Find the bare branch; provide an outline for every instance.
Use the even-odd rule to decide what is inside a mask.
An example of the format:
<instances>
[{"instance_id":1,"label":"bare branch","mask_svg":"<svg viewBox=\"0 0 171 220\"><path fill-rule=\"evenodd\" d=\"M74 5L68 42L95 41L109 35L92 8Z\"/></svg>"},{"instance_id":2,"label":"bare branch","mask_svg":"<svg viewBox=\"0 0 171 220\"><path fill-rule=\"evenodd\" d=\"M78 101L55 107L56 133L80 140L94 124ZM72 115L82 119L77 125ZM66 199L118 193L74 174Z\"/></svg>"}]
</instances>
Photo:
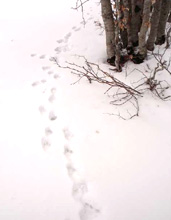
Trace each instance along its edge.
<instances>
[{"instance_id":1,"label":"bare branch","mask_svg":"<svg viewBox=\"0 0 171 220\"><path fill-rule=\"evenodd\" d=\"M83 0L77 0L76 5L76 7L72 7L72 9L77 10L80 8L81 8L82 18L84 26L86 23L84 15L84 4L90 0L81 1Z\"/></svg>"},{"instance_id":2,"label":"bare branch","mask_svg":"<svg viewBox=\"0 0 171 220\"><path fill-rule=\"evenodd\" d=\"M171 86L165 81L157 80L157 73L163 71L166 67L166 62L162 61L162 54L158 59L161 63L158 62L156 67L152 70L149 65L150 76L145 75L143 71L136 68L130 72L137 71L141 73L143 77L136 82L133 83L134 86L130 86L119 80L112 74L103 69L97 64L89 61L83 56L76 56L80 58L79 64L70 62L66 62L66 65L61 65L55 57L50 60L55 62L59 68L67 69L71 71L72 75L73 74L80 78L73 83L74 84L80 82L85 77L90 83L97 82L97 83L107 85L108 87L104 94L108 94L106 95L113 100L109 103L113 105L118 109L120 109L118 114L109 114L114 115L125 120L131 119L139 115L139 101L138 103L139 98L144 96L145 92L150 91L156 96L162 100L165 101L171 100L171 95L165 94L165 91L171 88ZM124 108L124 113L120 114L123 110Z\"/></svg>"}]
</instances>

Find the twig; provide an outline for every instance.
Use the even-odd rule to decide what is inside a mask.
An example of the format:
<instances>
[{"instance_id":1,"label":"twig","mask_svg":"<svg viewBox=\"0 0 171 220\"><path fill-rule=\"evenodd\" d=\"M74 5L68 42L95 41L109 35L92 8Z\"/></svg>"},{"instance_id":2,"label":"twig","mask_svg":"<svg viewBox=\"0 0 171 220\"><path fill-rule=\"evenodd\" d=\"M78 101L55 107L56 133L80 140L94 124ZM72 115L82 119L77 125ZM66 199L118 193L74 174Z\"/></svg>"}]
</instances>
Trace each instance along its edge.
<instances>
[{"instance_id":1,"label":"twig","mask_svg":"<svg viewBox=\"0 0 171 220\"><path fill-rule=\"evenodd\" d=\"M84 6L83 5L90 0L81 1L83 0L77 0L76 5L76 7L72 7L72 9L77 10L80 8L81 8L82 18L84 26L86 23L84 15ZM80 4L79 5L79 3L80 3Z\"/></svg>"}]
</instances>

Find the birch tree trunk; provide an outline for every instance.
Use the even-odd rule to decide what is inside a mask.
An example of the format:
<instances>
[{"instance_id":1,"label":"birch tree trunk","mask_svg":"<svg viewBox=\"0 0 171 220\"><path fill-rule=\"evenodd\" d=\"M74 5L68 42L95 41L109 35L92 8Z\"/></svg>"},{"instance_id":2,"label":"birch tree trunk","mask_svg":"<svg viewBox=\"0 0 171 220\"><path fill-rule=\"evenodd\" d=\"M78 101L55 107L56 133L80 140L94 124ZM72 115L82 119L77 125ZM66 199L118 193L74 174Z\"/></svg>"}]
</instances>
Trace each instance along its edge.
<instances>
[{"instance_id":1,"label":"birch tree trunk","mask_svg":"<svg viewBox=\"0 0 171 220\"><path fill-rule=\"evenodd\" d=\"M143 5L143 1L137 0L131 0L132 10L132 16L131 23L132 29L131 27L132 33L132 42L133 46L138 46L138 34L140 30L141 24L141 18Z\"/></svg>"},{"instance_id":2,"label":"birch tree trunk","mask_svg":"<svg viewBox=\"0 0 171 220\"><path fill-rule=\"evenodd\" d=\"M166 25L170 11L171 5L171 0L162 0L161 10L159 23L158 28L157 35L156 44L159 45L163 45L161 44L165 43L165 33Z\"/></svg>"},{"instance_id":3,"label":"birch tree trunk","mask_svg":"<svg viewBox=\"0 0 171 220\"><path fill-rule=\"evenodd\" d=\"M122 69L120 65L120 55L119 40L119 35L120 27L119 29L120 19L121 15L120 4L119 0L116 0L116 20L115 35L115 49L116 47L115 56L115 65L118 72L119 70L119 73Z\"/></svg>"},{"instance_id":4,"label":"birch tree trunk","mask_svg":"<svg viewBox=\"0 0 171 220\"><path fill-rule=\"evenodd\" d=\"M131 26L131 1L129 0L123 0L123 6L124 6L123 10L124 16L125 26L127 30L128 46L127 44L128 51L130 47L131 49L132 47L132 41Z\"/></svg>"},{"instance_id":5,"label":"birch tree trunk","mask_svg":"<svg viewBox=\"0 0 171 220\"><path fill-rule=\"evenodd\" d=\"M106 37L106 45L107 55L109 59L115 56L115 31L114 20L112 10L111 4L110 0L101 0L101 6L102 16L104 24Z\"/></svg>"},{"instance_id":6,"label":"birch tree trunk","mask_svg":"<svg viewBox=\"0 0 171 220\"><path fill-rule=\"evenodd\" d=\"M171 11L168 19L168 22L171 23Z\"/></svg>"},{"instance_id":7,"label":"birch tree trunk","mask_svg":"<svg viewBox=\"0 0 171 220\"><path fill-rule=\"evenodd\" d=\"M161 4L162 3L161 0L156 0L156 4L155 2L154 7L151 19L151 26L150 33L147 43L147 49L151 51L155 50L154 49L154 44L157 36L157 32L160 18Z\"/></svg>"},{"instance_id":8,"label":"birch tree trunk","mask_svg":"<svg viewBox=\"0 0 171 220\"><path fill-rule=\"evenodd\" d=\"M124 49L127 48L128 44L128 39L127 32L126 28L124 24L124 15L123 10L121 10L123 7L123 0L120 0L120 5L121 9L120 7L121 14L120 19L121 24L122 24L120 28L120 34L123 46Z\"/></svg>"},{"instance_id":9,"label":"birch tree trunk","mask_svg":"<svg viewBox=\"0 0 171 220\"><path fill-rule=\"evenodd\" d=\"M146 41L146 34L148 30L150 22L150 17L151 3L152 5L151 0L144 0L143 14L143 18L141 27L139 35L139 54L142 58L143 59L145 58L147 54Z\"/></svg>"}]
</instances>

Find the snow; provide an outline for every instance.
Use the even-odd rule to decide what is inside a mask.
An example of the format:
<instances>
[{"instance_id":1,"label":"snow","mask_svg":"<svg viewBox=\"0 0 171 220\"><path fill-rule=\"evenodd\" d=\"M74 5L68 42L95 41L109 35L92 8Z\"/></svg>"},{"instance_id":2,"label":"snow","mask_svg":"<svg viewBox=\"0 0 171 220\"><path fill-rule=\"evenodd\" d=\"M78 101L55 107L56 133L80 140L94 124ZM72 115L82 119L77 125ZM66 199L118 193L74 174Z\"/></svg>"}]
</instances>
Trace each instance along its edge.
<instances>
[{"instance_id":1,"label":"snow","mask_svg":"<svg viewBox=\"0 0 171 220\"><path fill-rule=\"evenodd\" d=\"M29 219L38 220L56 219L65 220L112 220L135 220L139 219L160 220L171 220L171 190L170 186L171 178L171 142L170 129L171 119L170 115L171 103L162 101L149 92L139 100L140 110L140 116L126 121L112 115L116 110L114 106L110 105L111 97L104 94L106 86L88 82L83 79L77 83L78 78L65 69L59 69L51 57L56 57L59 62L63 64L68 61L82 64L78 55L83 55L90 61L97 63L106 70L110 68L105 62L105 43L104 34L96 24L100 21L100 6L95 1L89 2L85 5L85 19L87 23L85 27L82 23L82 16L80 11L71 10L75 5L75 0L69 0L57 1L53 0L36 1L6 0L0 10L0 58L1 62L0 69L0 178L0 219L7 220L25 220ZM149 55L149 60L139 66L128 62L126 71L130 72L135 68L145 71L147 63L153 69L157 63ZM126 72L121 73L114 73L117 78L126 82L136 82L141 76L139 72L135 71L126 78ZM166 80L170 83L170 76L166 71L159 74L160 79L164 75ZM169 58L170 50L165 55L165 59Z\"/></svg>"}]
</instances>

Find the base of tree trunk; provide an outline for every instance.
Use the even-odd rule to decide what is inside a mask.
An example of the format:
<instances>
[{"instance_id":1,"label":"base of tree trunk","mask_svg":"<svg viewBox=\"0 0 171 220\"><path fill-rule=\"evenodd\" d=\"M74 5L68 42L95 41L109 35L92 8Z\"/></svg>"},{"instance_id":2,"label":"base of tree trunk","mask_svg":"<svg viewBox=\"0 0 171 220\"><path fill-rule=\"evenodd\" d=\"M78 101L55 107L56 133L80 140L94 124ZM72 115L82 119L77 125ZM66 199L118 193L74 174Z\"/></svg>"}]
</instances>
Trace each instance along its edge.
<instances>
[{"instance_id":1,"label":"base of tree trunk","mask_svg":"<svg viewBox=\"0 0 171 220\"><path fill-rule=\"evenodd\" d=\"M107 59L107 61L110 65L115 66L115 56L112 57Z\"/></svg>"},{"instance_id":2,"label":"base of tree trunk","mask_svg":"<svg viewBox=\"0 0 171 220\"><path fill-rule=\"evenodd\" d=\"M155 45L156 44L157 45L161 45L165 43L166 39L165 35L164 35L160 37L156 39Z\"/></svg>"},{"instance_id":3,"label":"base of tree trunk","mask_svg":"<svg viewBox=\"0 0 171 220\"><path fill-rule=\"evenodd\" d=\"M126 62L132 59L130 57L129 55L121 55L120 58L120 62L119 64L122 68ZM117 66L115 64L115 58L117 57L113 56L112 58L108 59L107 60L108 63L113 66Z\"/></svg>"},{"instance_id":4,"label":"base of tree trunk","mask_svg":"<svg viewBox=\"0 0 171 220\"><path fill-rule=\"evenodd\" d=\"M154 50L154 45L147 45L147 50L152 51Z\"/></svg>"},{"instance_id":5,"label":"base of tree trunk","mask_svg":"<svg viewBox=\"0 0 171 220\"><path fill-rule=\"evenodd\" d=\"M133 55L134 54L134 50L132 46L128 46L127 49L127 54L129 55Z\"/></svg>"},{"instance_id":6,"label":"base of tree trunk","mask_svg":"<svg viewBox=\"0 0 171 220\"><path fill-rule=\"evenodd\" d=\"M127 48L128 42L127 30L125 29L123 30L121 30L120 33L122 41L123 47L123 49Z\"/></svg>"},{"instance_id":7,"label":"base of tree trunk","mask_svg":"<svg viewBox=\"0 0 171 220\"><path fill-rule=\"evenodd\" d=\"M139 54L134 55L132 59L133 63L138 64L145 62L144 61L144 56L142 56L142 55L138 53Z\"/></svg>"},{"instance_id":8,"label":"base of tree trunk","mask_svg":"<svg viewBox=\"0 0 171 220\"><path fill-rule=\"evenodd\" d=\"M134 42L132 42L133 47L138 47L139 43L138 44L138 40Z\"/></svg>"}]
</instances>

